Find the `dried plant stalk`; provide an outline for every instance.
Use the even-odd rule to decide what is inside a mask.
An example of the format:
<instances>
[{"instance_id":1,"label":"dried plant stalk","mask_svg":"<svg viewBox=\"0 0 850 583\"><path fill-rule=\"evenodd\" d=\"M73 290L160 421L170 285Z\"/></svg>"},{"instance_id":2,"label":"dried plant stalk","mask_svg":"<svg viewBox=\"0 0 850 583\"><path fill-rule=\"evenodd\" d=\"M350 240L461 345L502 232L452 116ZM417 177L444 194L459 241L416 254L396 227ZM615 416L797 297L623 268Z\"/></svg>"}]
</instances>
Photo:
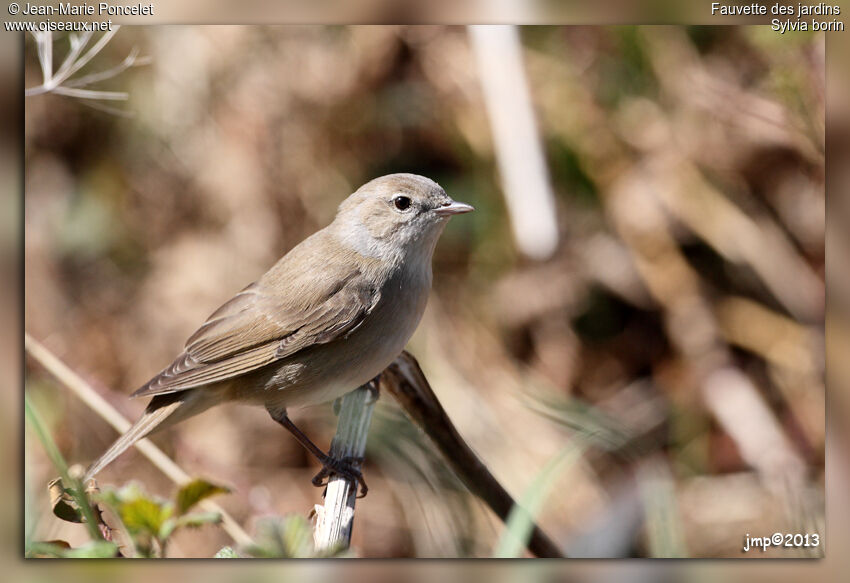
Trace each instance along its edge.
<instances>
[{"instance_id":1,"label":"dried plant stalk","mask_svg":"<svg viewBox=\"0 0 850 583\"><path fill-rule=\"evenodd\" d=\"M318 550L338 550L347 548L350 544L358 486L357 481L340 475L333 475L329 480L324 497L324 505L315 505L316 521L313 539ZM336 459L362 459L365 453L367 438L377 394L365 385L342 398L337 431L330 448L330 456Z\"/></svg>"}]
</instances>

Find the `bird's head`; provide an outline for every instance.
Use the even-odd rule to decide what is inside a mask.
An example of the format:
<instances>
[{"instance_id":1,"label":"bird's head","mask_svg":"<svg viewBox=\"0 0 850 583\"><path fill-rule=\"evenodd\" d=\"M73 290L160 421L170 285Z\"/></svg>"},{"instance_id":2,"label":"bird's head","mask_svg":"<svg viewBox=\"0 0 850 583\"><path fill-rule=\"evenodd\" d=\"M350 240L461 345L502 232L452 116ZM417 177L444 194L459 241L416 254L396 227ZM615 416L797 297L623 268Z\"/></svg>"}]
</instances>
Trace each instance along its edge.
<instances>
[{"instance_id":1,"label":"bird's head","mask_svg":"<svg viewBox=\"0 0 850 583\"><path fill-rule=\"evenodd\" d=\"M454 215L475 210L470 205L454 201L439 184L423 176L401 173L379 177L363 185L340 205L334 225L338 234L361 254L378 257L389 254L400 255L422 252L429 260L437 240L449 218Z\"/></svg>"}]
</instances>

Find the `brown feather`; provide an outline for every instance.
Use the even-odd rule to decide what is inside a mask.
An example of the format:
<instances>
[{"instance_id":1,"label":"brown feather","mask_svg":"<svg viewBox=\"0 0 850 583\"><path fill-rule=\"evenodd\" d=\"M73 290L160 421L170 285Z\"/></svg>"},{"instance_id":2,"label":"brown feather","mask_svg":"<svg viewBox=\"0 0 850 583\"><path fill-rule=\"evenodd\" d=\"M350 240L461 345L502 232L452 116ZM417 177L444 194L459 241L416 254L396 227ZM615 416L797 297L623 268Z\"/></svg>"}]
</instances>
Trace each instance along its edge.
<instances>
[{"instance_id":1,"label":"brown feather","mask_svg":"<svg viewBox=\"0 0 850 583\"><path fill-rule=\"evenodd\" d=\"M250 372L316 344L324 344L344 336L354 330L377 303L380 295L359 265L344 260L345 254L327 254L328 242L324 246L323 269L319 278L312 269L314 248L320 244L320 232L306 240L291 251L261 279L244 289L214 312L188 340L184 352L169 366L134 393L134 397L162 394L185 390L230 379Z\"/></svg>"}]
</instances>

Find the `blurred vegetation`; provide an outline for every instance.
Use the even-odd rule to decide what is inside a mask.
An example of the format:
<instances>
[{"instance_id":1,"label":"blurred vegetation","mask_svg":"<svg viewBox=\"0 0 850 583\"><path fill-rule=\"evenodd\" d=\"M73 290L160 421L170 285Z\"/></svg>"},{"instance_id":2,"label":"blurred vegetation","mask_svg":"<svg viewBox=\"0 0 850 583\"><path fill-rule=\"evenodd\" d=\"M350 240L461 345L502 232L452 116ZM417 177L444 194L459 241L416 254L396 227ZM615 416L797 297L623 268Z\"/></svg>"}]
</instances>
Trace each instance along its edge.
<instances>
[{"instance_id":1,"label":"blurred vegetation","mask_svg":"<svg viewBox=\"0 0 850 583\"><path fill-rule=\"evenodd\" d=\"M228 493L227 489L196 478L178 489L174 500L162 500L149 496L139 484L132 482L118 489L108 489L95 498L113 512L120 522L116 526L130 537L135 556L144 557L165 557L169 540L178 529L199 527L220 522L222 517L216 513L208 513L188 512L200 501L215 494Z\"/></svg>"},{"instance_id":2,"label":"blurred vegetation","mask_svg":"<svg viewBox=\"0 0 850 583\"><path fill-rule=\"evenodd\" d=\"M168 363L205 317L302 239L330 221L339 202L364 181L397 170L428 175L477 212L452 220L437 249L430 306L410 346L459 430L516 498L541 491L534 478L577 440L586 450L581 459L549 475L540 524L576 556L739 556L744 533L822 532L824 465L824 37L820 34L771 35L765 27L529 27L521 30L528 79L556 197L561 242L547 262L528 261L515 249L469 37L463 27L124 27L90 66L107 70L136 47L152 62L104 82L103 89L129 92L124 115L103 112L82 101L49 94L28 99L26 113L26 328L133 419L145 405L125 397ZM374 419L365 469L371 492L358 506L353 546L358 556L493 556L505 528L446 471L425 439L388 399L382 399ZM233 490L219 500L251 533L262 531L269 516L306 516L321 493L310 485L314 462L259 409L220 406L154 439L190 473L211 476ZM87 464L115 438L111 428L33 364L27 369L27 389L64 459ZM33 540L67 540L75 549L88 541L85 529L58 521L51 513L44 486L57 473L38 444L27 441L28 528ZM159 497L172 491L169 482L133 451L100 474L103 484L136 481ZM173 533L168 556L210 557L233 542L217 527ZM335 420L330 406L294 412L294 420L319 443L328 443ZM27 44L27 87L41 81L37 57ZM273 556L302 555L297 532ZM790 556L784 548L757 556Z\"/></svg>"}]
</instances>

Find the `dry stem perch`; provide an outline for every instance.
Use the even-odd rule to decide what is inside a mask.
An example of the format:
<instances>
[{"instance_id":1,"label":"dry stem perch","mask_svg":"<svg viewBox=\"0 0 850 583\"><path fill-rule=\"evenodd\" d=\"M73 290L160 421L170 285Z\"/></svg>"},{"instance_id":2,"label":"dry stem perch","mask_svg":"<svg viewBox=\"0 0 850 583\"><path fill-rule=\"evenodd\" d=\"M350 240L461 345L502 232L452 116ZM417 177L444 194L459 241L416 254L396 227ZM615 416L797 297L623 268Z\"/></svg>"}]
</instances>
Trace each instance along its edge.
<instances>
[{"instance_id":1,"label":"dry stem perch","mask_svg":"<svg viewBox=\"0 0 850 583\"><path fill-rule=\"evenodd\" d=\"M380 376L379 386L382 391L392 394L413 422L425 432L438 448L452 469L472 493L484 501L502 521L506 522L516 503L467 444L454 426L437 398L415 358L405 350ZM562 558L566 555L535 523L526 546L529 551L541 558Z\"/></svg>"},{"instance_id":2,"label":"dry stem perch","mask_svg":"<svg viewBox=\"0 0 850 583\"><path fill-rule=\"evenodd\" d=\"M317 549L328 550L347 548L350 543L358 485L357 481L344 476L335 474L330 477L324 496L324 505L315 505L316 523L314 534L314 541ZM330 448L330 456L335 459L363 459L374 405L377 400L377 393L365 385L342 398L337 431Z\"/></svg>"}]
</instances>

